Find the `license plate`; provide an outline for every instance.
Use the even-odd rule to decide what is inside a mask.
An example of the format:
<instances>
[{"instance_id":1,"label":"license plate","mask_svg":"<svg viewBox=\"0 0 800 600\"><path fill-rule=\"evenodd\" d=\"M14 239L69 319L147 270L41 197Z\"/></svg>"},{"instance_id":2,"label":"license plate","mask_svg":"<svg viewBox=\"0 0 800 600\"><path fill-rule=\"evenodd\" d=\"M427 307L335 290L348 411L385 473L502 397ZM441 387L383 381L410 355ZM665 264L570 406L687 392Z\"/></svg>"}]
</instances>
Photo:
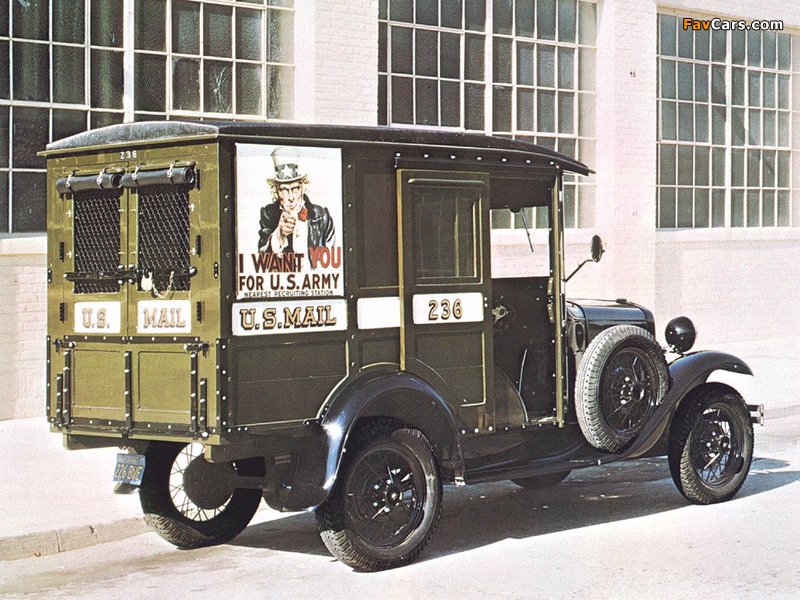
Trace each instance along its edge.
<instances>
[{"instance_id":1,"label":"license plate","mask_svg":"<svg viewBox=\"0 0 800 600\"><path fill-rule=\"evenodd\" d=\"M137 486L141 484L145 469L146 463L146 459L143 455L123 453L118 453L116 465L113 480L116 482L122 482Z\"/></svg>"}]
</instances>

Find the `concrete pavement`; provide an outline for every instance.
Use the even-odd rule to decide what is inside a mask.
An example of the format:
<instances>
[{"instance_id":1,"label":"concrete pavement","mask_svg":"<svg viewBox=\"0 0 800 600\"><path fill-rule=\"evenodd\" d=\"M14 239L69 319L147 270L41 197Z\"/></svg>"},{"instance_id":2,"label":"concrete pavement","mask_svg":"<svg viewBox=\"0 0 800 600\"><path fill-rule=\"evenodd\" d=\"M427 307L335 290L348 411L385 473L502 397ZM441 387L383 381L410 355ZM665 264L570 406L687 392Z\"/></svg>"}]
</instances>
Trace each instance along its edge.
<instances>
[{"instance_id":1,"label":"concrete pavement","mask_svg":"<svg viewBox=\"0 0 800 600\"><path fill-rule=\"evenodd\" d=\"M61 436L51 433L45 417L0 421L0 459L2 466L2 481L0 494L0 560L12 560L67 551L141 534L149 529L143 519L138 494L114 495L112 478L118 448L107 448L92 450L68 451L62 447Z\"/></svg>"}]
</instances>

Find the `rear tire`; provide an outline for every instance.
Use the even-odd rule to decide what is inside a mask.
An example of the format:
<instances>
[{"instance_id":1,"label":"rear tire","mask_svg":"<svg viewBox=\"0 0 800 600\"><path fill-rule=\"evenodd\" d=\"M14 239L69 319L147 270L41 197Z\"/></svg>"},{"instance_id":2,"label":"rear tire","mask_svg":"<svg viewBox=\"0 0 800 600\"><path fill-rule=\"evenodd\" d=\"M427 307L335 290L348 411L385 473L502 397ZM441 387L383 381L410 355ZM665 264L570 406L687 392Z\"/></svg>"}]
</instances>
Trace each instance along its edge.
<instances>
[{"instance_id":1,"label":"rear tire","mask_svg":"<svg viewBox=\"0 0 800 600\"><path fill-rule=\"evenodd\" d=\"M702 391L682 405L677 413L669 436L668 455L671 474L677 488L692 503L705 505L729 500L740 490L748 474L753 456L753 428L749 412L741 396L729 388L710 387Z\"/></svg>"},{"instance_id":2,"label":"rear tire","mask_svg":"<svg viewBox=\"0 0 800 600\"><path fill-rule=\"evenodd\" d=\"M367 421L351 439L338 477L330 496L316 511L317 524L322 540L330 552L342 562L360 571L376 571L405 565L416 559L431 538L438 524L441 512L442 486L433 449L426 437L418 430L405 427L399 422L388 420Z\"/></svg>"},{"instance_id":3,"label":"rear tire","mask_svg":"<svg viewBox=\"0 0 800 600\"><path fill-rule=\"evenodd\" d=\"M257 489L235 489L231 479L237 474L257 476L263 475L263 460L249 459L226 463L208 463L202 455L202 445L159 442L152 442L146 452L146 468L139 495L146 522L164 539L181 549L190 549L225 543L237 536L248 524L258 508L261 498L261 491Z\"/></svg>"}]
</instances>

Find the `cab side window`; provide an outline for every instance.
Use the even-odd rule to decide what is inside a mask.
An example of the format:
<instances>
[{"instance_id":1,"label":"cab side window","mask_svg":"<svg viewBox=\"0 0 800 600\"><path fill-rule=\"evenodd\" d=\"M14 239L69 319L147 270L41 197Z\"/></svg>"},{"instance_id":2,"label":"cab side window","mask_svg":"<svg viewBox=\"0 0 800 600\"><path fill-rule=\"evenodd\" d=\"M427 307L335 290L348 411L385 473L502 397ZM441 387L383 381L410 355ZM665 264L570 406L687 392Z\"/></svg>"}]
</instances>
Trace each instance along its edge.
<instances>
[{"instance_id":1,"label":"cab side window","mask_svg":"<svg viewBox=\"0 0 800 600\"><path fill-rule=\"evenodd\" d=\"M417 280L456 280L473 281L478 278L478 245L476 241L476 233L479 229L480 190L474 187L418 185L413 187L414 193L413 235L414 241L413 255Z\"/></svg>"}]
</instances>

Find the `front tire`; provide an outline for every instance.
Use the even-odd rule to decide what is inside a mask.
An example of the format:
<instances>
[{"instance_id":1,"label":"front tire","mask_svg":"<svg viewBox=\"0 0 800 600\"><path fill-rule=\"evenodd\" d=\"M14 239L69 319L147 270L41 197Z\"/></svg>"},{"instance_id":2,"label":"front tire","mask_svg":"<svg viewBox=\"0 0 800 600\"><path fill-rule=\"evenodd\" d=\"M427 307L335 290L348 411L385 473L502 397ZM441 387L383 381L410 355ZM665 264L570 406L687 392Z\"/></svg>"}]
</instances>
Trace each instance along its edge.
<instances>
[{"instance_id":1,"label":"front tire","mask_svg":"<svg viewBox=\"0 0 800 600\"><path fill-rule=\"evenodd\" d=\"M208 463L202 455L202 444L189 444L152 442L146 452L146 468L139 495L146 522L164 539L181 549L191 549L228 542L246 528L261 502L261 491L257 489L233 488L233 480L236 474L258 476L263 474L263 461L255 458L226 463Z\"/></svg>"},{"instance_id":2,"label":"front tire","mask_svg":"<svg viewBox=\"0 0 800 600\"><path fill-rule=\"evenodd\" d=\"M419 431L388 420L366 422L348 443L348 449L339 475L330 496L316 511L317 524L322 540L330 552L342 562L360 571L375 571L403 566L415 560L431 538L438 524L441 512L442 486L434 451L426 437Z\"/></svg>"},{"instance_id":3,"label":"front tire","mask_svg":"<svg viewBox=\"0 0 800 600\"><path fill-rule=\"evenodd\" d=\"M690 399L679 410L669 437L668 456L672 478L680 492L692 503L705 505L729 500L740 490L748 474L753 456L753 428L749 413L742 397L728 388L709 387Z\"/></svg>"}]
</instances>

